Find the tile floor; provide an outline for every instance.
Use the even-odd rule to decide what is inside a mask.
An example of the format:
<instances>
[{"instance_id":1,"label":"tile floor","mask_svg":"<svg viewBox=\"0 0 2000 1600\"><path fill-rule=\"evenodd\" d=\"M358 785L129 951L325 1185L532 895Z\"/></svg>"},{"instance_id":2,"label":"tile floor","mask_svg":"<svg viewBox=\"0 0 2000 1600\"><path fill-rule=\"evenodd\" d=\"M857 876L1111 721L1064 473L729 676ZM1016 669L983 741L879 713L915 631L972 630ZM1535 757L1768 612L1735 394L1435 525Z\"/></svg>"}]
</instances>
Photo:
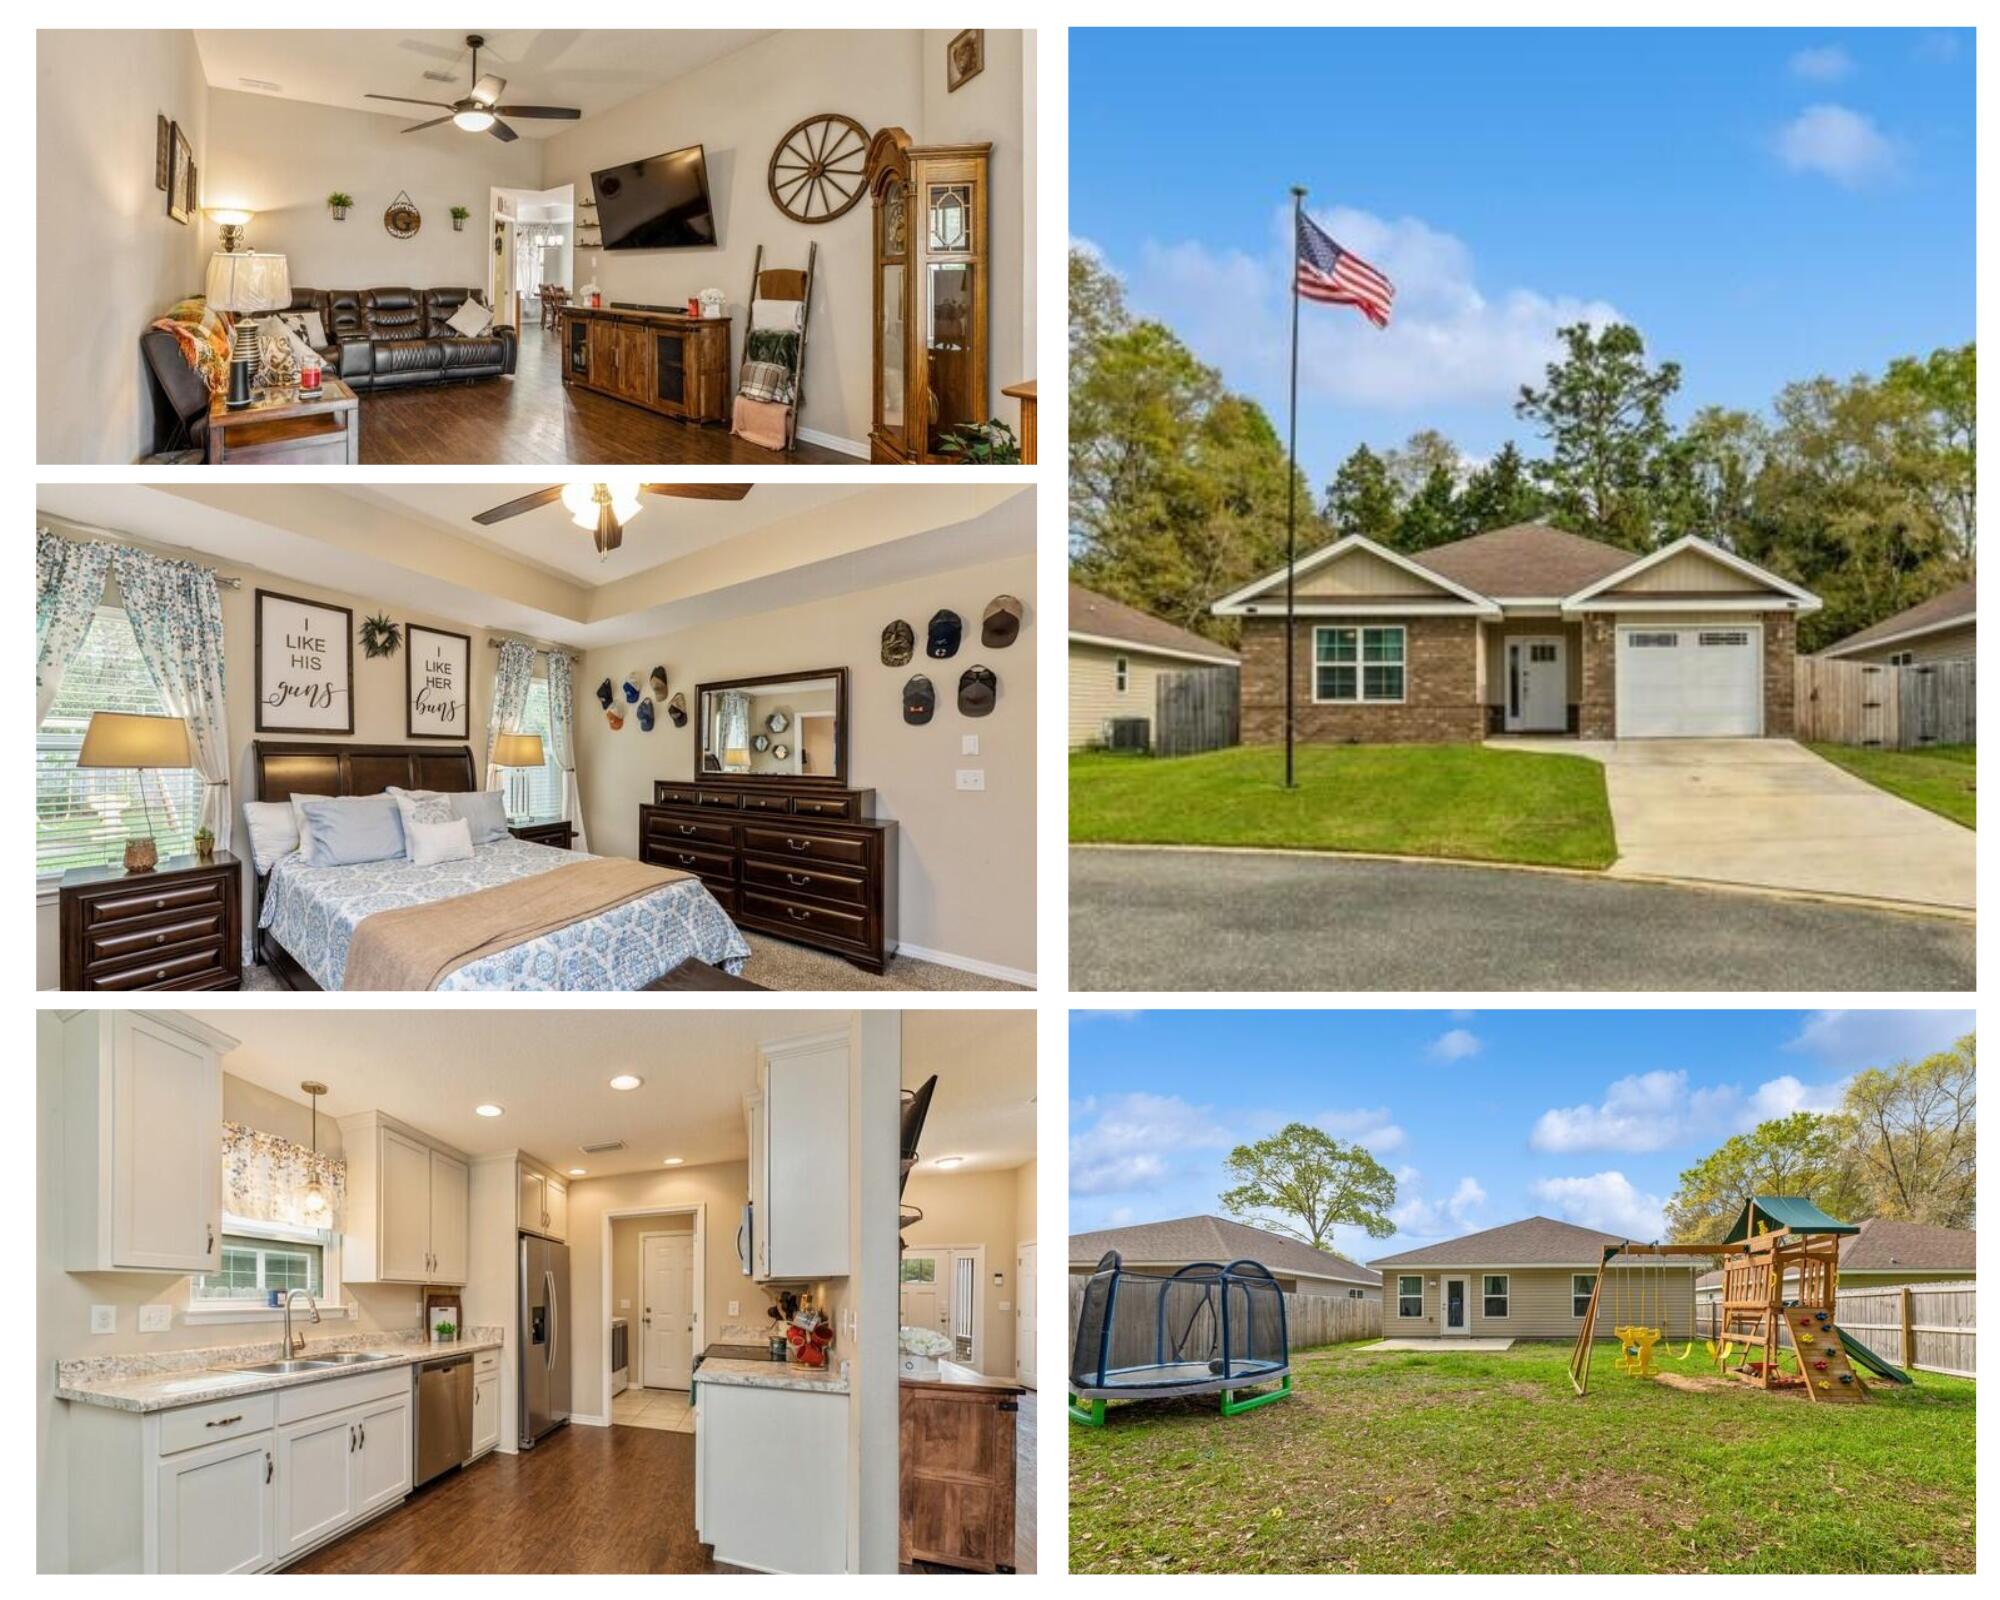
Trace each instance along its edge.
<instances>
[{"instance_id":1,"label":"tile floor","mask_svg":"<svg viewBox=\"0 0 2000 1600\"><path fill-rule=\"evenodd\" d=\"M686 1391L630 1387L613 1398L611 1420L614 1426L628 1426L693 1434L694 1423Z\"/></svg>"}]
</instances>

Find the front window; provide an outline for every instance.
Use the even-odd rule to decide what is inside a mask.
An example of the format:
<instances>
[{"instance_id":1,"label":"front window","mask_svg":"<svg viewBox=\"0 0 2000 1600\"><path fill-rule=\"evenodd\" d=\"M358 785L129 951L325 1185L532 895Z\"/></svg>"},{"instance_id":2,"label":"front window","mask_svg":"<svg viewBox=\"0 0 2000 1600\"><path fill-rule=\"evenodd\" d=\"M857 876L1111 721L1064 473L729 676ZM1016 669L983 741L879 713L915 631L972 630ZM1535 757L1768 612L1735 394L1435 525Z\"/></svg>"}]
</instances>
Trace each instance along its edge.
<instances>
[{"instance_id":1,"label":"front window","mask_svg":"<svg viewBox=\"0 0 2000 1600\"><path fill-rule=\"evenodd\" d=\"M211 1309L233 1304L247 1308L268 1306L272 1293L300 1289L320 1300L327 1299L327 1255L335 1235L325 1231L263 1224L224 1213L219 1271L195 1275L192 1281L192 1300L200 1307Z\"/></svg>"},{"instance_id":2,"label":"front window","mask_svg":"<svg viewBox=\"0 0 2000 1600\"><path fill-rule=\"evenodd\" d=\"M1314 698L1316 702L1397 703L1405 699L1405 665L1406 631L1402 625L1366 626L1332 625L1314 629Z\"/></svg>"},{"instance_id":3,"label":"front window","mask_svg":"<svg viewBox=\"0 0 2000 1600\"><path fill-rule=\"evenodd\" d=\"M1409 1319L1420 1319L1423 1315L1423 1281L1421 1275L1399 1276L1397 1283L1397 1317Z\"/></svg>"},{"instance_id":4,"label":"front window","mask_svg":"<svg viewBox=\"0 0 2000 1600\"><path fill-rule=\"evenodd\" d=\"M1505 1275L1485 1275L1482 1280L1482 1316L1488 1319L1504 1319L1508 1316L1509 1290L1509 1277Z\"/></svg>"},{"instance_id":5,"label":"front window","mask_svg":"<svg viewBox=\"0 0 2000 1600\"><path fill-rule=\"evenodd\" d=\"M1579 1319L1588 1314L1589 1304L1595 1285L1595 1275L1590 1273L1581 1273L1572 1275L1572 1316Z\"/></svg>"}]
</instances>

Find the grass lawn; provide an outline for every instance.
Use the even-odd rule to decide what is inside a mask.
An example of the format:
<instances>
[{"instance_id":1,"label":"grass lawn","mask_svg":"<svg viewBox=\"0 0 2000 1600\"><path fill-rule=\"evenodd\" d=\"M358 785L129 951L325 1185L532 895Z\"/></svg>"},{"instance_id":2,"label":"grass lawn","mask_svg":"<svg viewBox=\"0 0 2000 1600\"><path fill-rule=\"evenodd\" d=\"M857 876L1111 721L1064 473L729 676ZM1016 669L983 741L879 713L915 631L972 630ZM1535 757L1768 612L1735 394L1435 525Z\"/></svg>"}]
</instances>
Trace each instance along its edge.
<instances>
[{"instance_id":1,"label":"grass lawn","mask_svg":"<svg viewBox=\"0 0 2000 1600\"><path fill-rule=\"evenodd\" d=\"M1295 1354L1293 1397L1235 1418L1220 1418L1214 1398L1112 1408L1102 1431L1070 1426L1070 1559L1073 1572L1748 1572L1975 1571L1974 1382L1918 1374L1916 1387L1871 1386L1871 1404L1817 1407L1801 1394L1766 1394L1713 1372L1698 1341L1687 1362L1664 1365L1699 1392L1615 1374L1612 1347L1600 1343L1588 1398L1577 1399L1566 1380L1567 1346L1528 1344L1500 1354L1367 1354L1356 1344Z\"/></svg>"},{"instance_id":2,"label":"grass lawn","mask_svg":"<svg viewBox=\"0 0 2000 1600\"><path fill-rule=\"evenodd\" d=\"M1881 789L1974 830L1975 824L1976 745L1942 745L1919 751L1892 751L1812 742L1808 747L1821 757Z\"/></svg>"},{"instance_id":3,"label":"grass lawn","mask_svg":"<svg viewBox=\"0 0 2000 1600\"><path fill-rule=\"evenodd\" d=\"M1617 854L1601 764L1580 757L1491 749L1477 745L1310 746L1297 750L1297 789L1284 790L1282 748L1245 746L1168 760L1102 752L1079 752L1070 762L1070 838L1075 843L1163 843L1346 850L1589 868L1607 867Z\"/></svg>"}]
</instances>

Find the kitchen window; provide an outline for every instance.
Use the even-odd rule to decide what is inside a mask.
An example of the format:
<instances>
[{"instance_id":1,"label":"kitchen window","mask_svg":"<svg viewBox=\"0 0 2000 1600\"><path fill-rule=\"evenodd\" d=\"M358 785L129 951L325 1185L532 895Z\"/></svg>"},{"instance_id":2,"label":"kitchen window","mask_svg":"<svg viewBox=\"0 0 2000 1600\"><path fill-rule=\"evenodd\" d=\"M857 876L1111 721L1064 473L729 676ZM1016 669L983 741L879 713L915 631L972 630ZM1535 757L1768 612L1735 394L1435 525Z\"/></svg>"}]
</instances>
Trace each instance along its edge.
<instances>
[{"instance_id":1,"label":"kitchen window","mask_svg":"<svg viewBox=\"0 0 2000 1600\"><path fill-rule=\"evenodd\" d=\"M311 1295L323 1313L339 1309L339 1236L331 1231L261 1223L225 1212L222 1217L219 1270L192 1276L188 1319L194 1321L256 1320L280 1314L271 1304L271 1294L297 1289ZM301 1306L294 1315L307 1315Z\"/></svg>"},{"instance_id":2,"label":"kitchen window","mask_svg":"<svg viewBox=\"0 0 2000 1600\"><path fill-rule=\"evenodd\" d=\"M1423 1280L1421 1275L1398 1276L1397 1283L1397 1317L1405 1319L1421 1319L1423 1315Z\"/></svg>"},{"instance_id":3,"label":"kitchen window","mask_svg":"<svg viewBox=\"0 0 2000 1600\"><path fill-rule=\"evenodd\" d=\"M1401 703L1405 698L1406 629L1401 625L1367 626L1336 625L1315 627L1313 695L1317 703Z\"/></svg>"},{"instance_id":4,"label":"kitchen window","mask_svg":"<svg viewBox=\"0 0 2000 1600\"><path fill-rule=\"evenodd\" d=\"M1489 1319L1506 1319L1509 1313L1509 1277L1505 1275L1485 1275L1482 1280L1482 1317Z\"/></svg>"},{"instance_id":5,"label":"kitchen window","mask_svg":"<svg viewBox=\"0 0 2000 1600\"><path fill-rule=\"evenodd\" d=\"M1572 1316L1579 1319L1588 1314L1589 1304L1596 1282L1595 1275L1590 1273L1572 1274Z\"/></svg>"}]
</instances>

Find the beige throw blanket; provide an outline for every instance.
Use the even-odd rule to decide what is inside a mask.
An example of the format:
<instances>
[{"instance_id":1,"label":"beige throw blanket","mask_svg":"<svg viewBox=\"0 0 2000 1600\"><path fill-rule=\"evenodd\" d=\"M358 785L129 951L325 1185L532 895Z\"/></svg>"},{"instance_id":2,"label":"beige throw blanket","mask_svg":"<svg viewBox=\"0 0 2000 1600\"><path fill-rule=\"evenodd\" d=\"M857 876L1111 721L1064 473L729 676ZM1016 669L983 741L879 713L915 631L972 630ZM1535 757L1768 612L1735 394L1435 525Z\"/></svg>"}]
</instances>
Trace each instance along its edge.
<instances>
[{"instance_id":1,"label":"beige throw blanket","mask_svg":"<svg viewBox=\"0 0 2000 1600\"><path fill-rule=\"evenodd\" d=\"M591 858L514 881L435 902L377 912L362 919L351 937L342 990L432 990L463 965L612 909L690 875L619 858Z\"/></svg>"}]
</instances>

